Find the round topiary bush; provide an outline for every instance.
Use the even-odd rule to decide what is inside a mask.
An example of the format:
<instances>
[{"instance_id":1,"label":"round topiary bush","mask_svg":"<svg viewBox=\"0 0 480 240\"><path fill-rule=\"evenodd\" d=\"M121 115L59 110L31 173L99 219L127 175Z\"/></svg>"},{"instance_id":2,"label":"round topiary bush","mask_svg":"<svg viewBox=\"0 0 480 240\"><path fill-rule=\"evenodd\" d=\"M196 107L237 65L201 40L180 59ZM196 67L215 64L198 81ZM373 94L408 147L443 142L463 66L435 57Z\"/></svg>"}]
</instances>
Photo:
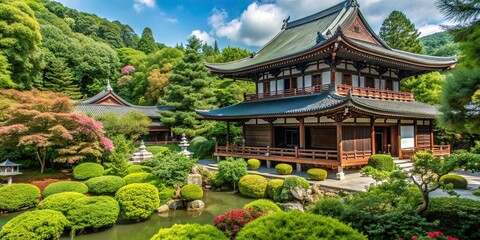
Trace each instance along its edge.
<instances>
[{"instance_id":1,"label":"round topiary bush","mask_svg":"<svg viewBox=\"0 0 480 240\"><path fill-rule=\"evenodd\" d=\"M104 168L102 165L95 163L90 162L86 162L78 165L73 169L73 175L74 179L79 180L85 180L90 178L102 176L104 172Z\"/></svg>"},{"instance_id":2,"label":"round topiary bush","mask_svg":"<svg viewBox=\"0 0 480 240\"><path fill-rule=\"evenodd\" d=\"M265 177L257 175L247 175L243 177L242 177L239 182L239 188L240 192L242 195L254 198L261 198L265 197L268 181Z\"/></svg>"},{"instance_id":3,"label":"round topiary bush","mask_svg":"<svg viewBox=\"0 0 480 240\"><path fill-rule=\"evenodd\" d=\"M280 207L273 202L269 200L265 199L259 199L246 204L245 204L243 208L244 210L251 209L257 212L265 213L269 214L270 213L280 212L281 211Z\"/></svg>"},{"instance_id":4,"label":"round topiary bush","mask_svg":"<svg viewBox=\"0 0 480 240\"><path fill-rule=\"evenodd\" d=\"M16 183L10 185L4 186L0 188L0 211L6 211L11 212L16 211L22 208L29 207L34 207L37 203L40 197L40 190L37 186L30 184Z\"/></svg>"},{"instance_id":5,"label":"round topiary bush","mask_svg":"<svg viewBox=\"0 0 480 240\"><path fill-rule=\"evenodd\" d=\"M361 240L366 240L367 238L355 230L343 223L333 218L296 211L291 211L289 212L279 212L267 215L257 219L249 223L241 230L236 238L238 240L260 239L265 240L292 239L338 239Z\"/></svg>"},{"instance_id":6,"label":"round topiary bush","mask_svg":"<svg viewBox=\"0 0 480 240\"><path fill-rule=\"evenodd\" d=\"M377 154L371 156L368 161L368 165L373 167L378 170L385 171L390 171L394 170L395 166L395 164L391 155L385 154Z\"/></svg>"},{"instance_id":7,"label":"round topiary bush","mask_svg":"<svg viewBox=\"0 0 480 240\"><path fill-rule=\"evenodd\" d=\"M54 210L62 212L62 213L66 213L70 206L75 200L86 197L84 194L76 192L61 192L63 193L59 193L51 195L42 200L42 202L38 205L37 209L43 210L44 209Z\"/></svg>"},{"instance_id":8,"label":"round topiary bush","mask_svg":"<svg viewBox=\"0 0 480 240\"><path fill-rule=\"evenodd\" d=\"M279 194L283 186L284 182L284 180L280 179L273 179L269 181L267 185L267 191L268 195L270 198L274 198L275 195Z\"/></svg>"},{"instance_id":9,"label":"round topiary bush","mask_svg":"<svg viewBox=\"0 0 480 240\"><path fill-rule=\"evenodd\" d=\"M480 196L480 189L477 189L473 191L472 194L476 196Z\"/></svg>"},{"instance_id":10,"label":"round topiary bush","mask_svg":"<svg viewBox=\"0 0 480 240\"><path fill-rule=\"evenodd\" d=\"M322 181L326 179L327 175L327 171L323 169L316 168L312 168L307 171L307 174L310 179L318 181Z\"/></svg>"},{"instance_id":11,"label":"round topiary bush","mask_svg":"<svg viewBox=\"0 0 480 240\"><path fill-rule=\"evenodd\" d=\"M0 239L11 240L29 239L42 240L59 239L64 230L64 227L68 225L68 222L64 215L60 212L52 210L39 210L35 211L29 211L21 214L15 217L5 224L0 232Z\"/></svg>"},{"instance_id":12,"label":"round topiary bush","mask_svg":"<svg viewBox=\"0 0 480 240\"><path fill-rule=\"evenodd\" d=\"M142 172L149 173L152 171L152 168L148 166L136 165L132 165L127 168L127 174L136 173Z\"/></svg>"},{"instance_id":13,"label":"round topiary bush","mask_svg":"<svg viewBox=\"0 0 480 240\"><path fill-rule=\"evenodd\" d=\"M120 204L121 214L127 219L144 219L149 217L159 206L159 193L157 188L151 184L147 183L134 183L125 186L121 188L116 192L115 197Z\"/></svg>"},{"instance_id":14,"label":"round topiary bush","mask_svg":"<svg viewBox=\"0 0 480 240\"><path fill-rule=\"evenodd\" d=\"M153 236L150 240L172 240L174 239L179 240L207 240L211 239L220 240L227 240L227 239L222 232L211 225L201 225L194 223L196 224L176 224L169 228L162 228L157 234Z\"/></svg>"},{"instance_id":15,"label":"round topiary bush","mask_svg":"<svg viewBox=\"0 0 480 240\"><path fill-rule=\"evenodd\" d=\"M195 184L187 184L181 188L180 193L181 198L188 201L197 200L201 199L203 196L203 192L202 188Z\"/></svg>"},{"instance_id":16,"label":"round topiary bush","mask_svg":"<svg viewBox=\"0 0 480 240\"><path fill-rule=\"evenodd\" d=\"M260 168L261 164L260 160L256 159L249 159L247 162L248 169L251 170L258 170Z\"/></svg>"},{"instance_id":17,"label":"round topiary bush","mask_svg":"<svg viewBox=\"0 0 480 240\"><path fill-rule=\"evenodd\" d=\"M197 136L192 139L188 148L188 150L192 152L193 153L195 158L199 158L199 159L211 157L213 155L215 144L213 141L201 136Z\"/></svg>"},{"instance_id":18,"label":"round topiary bush","mask_svg":"<svg viewBox=\"0 0 480 240\"><path fill-rule=\"evenodd\" d=\"M468 185L468 181L463 177L459 175L455 174L449 174L442 176L440 179L440 181L446 184L452 184L454 188L459 189L466 189Z\"/></svg>"},{"instance_id":19,"label":"round topiary bush","mask_svg":"<svg viewBox=\"0 0 480 240\"><path fill-rule=\"evenodd\" d=\"M282 175L286 175L291 174L293 169L291 165L289 164L282 163L280 164L279 164L275 166L275 170L278 174Z\"/></svg>"},{"instance_id":20,"label":"round topiary bush","mask_svg":"<svg viewBox=\"0 0 480 240\"><path fill-rule=\"evenodd\" d=\"M90 197L80 198L74 201L70 206L66 214L66 216L71 225L72 231L81 230L87 228L91 228L96 229L113 225L117 220L120 210L119 204L114 198L107 196L96 196L94 197Z\"/></svg>"},{"instance_id":21,"label":"round topiary bush","mask_svg":"<svg viewBox=\"0 0 480 240\"><path fill-rule=\"evenodd\" d=\"M87 193L89 189L88 188L85 184L81 182L71 181L63 181L59 182L55 182L48 185L44 190L42 195L45 198L51 195L64 192L77 192L83 194Z\"/></svg>"},{"instance_id":22,"label":"round topiary bush","mask_svg":"<svg viewBox=\"0 0 480 240\"><path fill-rule=\"evenodd\" d=\"M118 176L106 175L108 176L103 176L91 178L84 183L89 187L89 192L92 193L99 195L106 194L113 194L119 189L125 185L126 185L126 181L122 178Z\"/></svg>"},{"instance_id":23,"label":"round topiary bush","mask_svg":"<svg viewBox=\"0 0 480 240\"><path fill-rule=\"evenodd\" d=\"M144 172L140 172L136 173L133 173L129 174L123 178L125 180L126 184L126 185L134 183L148 183L153 181L155 177L154 176L153 174Z\"/></svg>"}]
</instances>

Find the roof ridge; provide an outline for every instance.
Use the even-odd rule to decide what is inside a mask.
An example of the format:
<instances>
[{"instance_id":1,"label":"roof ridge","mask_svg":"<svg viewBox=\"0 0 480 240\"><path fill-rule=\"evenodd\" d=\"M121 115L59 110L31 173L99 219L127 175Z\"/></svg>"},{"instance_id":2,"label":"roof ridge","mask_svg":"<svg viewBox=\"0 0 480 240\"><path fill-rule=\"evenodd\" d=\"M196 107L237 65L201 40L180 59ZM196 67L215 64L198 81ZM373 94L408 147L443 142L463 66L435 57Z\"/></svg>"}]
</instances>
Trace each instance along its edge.
<instances>
[{"instance_id":1,"label":"roof ridge","mask_svg":"<svg viewBox=\"0 0 480 240\"><path fill-rule=\"evenodd\" d=\"M285 28L286 29L292 28L301 25L314 21L334 13L342 10L342 9L350 7L355 0L345 0L333 6L316 13L296 20L288 23L287 24Z\"/></svg>"}]
</instances>

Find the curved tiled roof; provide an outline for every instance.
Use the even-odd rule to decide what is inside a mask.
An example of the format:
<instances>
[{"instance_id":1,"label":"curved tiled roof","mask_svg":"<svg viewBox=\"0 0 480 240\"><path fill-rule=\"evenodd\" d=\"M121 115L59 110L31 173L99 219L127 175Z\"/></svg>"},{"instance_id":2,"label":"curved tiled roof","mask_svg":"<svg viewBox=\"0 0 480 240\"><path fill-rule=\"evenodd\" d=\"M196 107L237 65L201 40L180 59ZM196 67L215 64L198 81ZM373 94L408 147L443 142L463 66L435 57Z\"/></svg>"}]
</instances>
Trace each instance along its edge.
<instances>
[{"instance_id":1,"label":"curved tiled roof","mask_svg":"<svg viewBox=\"0 0 480 240\"><path fill-rule=\"evenodd\" d=\"M131 112L137 111L142 113L151 118L160 118L160 114L158 108L154 106L148 107L142 107L138 108L138 107L125 106L113 105L91 104L79 104L74 107L76 111L81 113L90 114L93 116L97 116L102 115L107 113L111 113L117 115L125 115Z\"/></svg>"}]
</instances>

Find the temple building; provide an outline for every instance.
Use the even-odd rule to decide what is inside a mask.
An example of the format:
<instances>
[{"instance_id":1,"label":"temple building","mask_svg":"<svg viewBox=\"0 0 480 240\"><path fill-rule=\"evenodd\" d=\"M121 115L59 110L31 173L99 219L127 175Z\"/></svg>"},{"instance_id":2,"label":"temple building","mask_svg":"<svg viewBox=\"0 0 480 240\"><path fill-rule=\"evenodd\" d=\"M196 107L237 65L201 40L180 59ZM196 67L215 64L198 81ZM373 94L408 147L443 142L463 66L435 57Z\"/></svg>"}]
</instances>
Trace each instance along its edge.
<instances>
[{"instance_id":1,"label":"temple building","mask_svg":"<svg viewBox=\"0 0 480 240\"><path fill-rule=\"evenodd\" d=\"M124 116L131 112L136 111L144 114L151 119L151 123L149 127L149 134L143 137L143 139L147 145L167 144L167 143L176 142L176 138L168 125L163 124L160 120L161 115L159 111L171 109L168 107L159 105L153 106L140 106L131 104L119 96L113 91L113 90L109 83L106 88L96 95L84 101L79 102L75 104L75 111L81 113L94 117L109 113L119 116Z\"/></svg>"},{"instance_id":2,"label":"temple building","mask_svg":"<svg viewBox=\"0 0 480 240\"><path fill-rule=\"evenodd\" d=\"M297 170L307 167L318 166L337 169L341 176L345 167L360 167L367 164L370 155L380 153L388 153L396 157L408 157L419 149L430 149L436 155L450 154L449 146L435 145L433 133L434 119L440 114L435 106L415 101L412 93L400 91L402 79L434 71L452 69L458 61L455 57L437 57L411 53L390 48L372 30L359 9L359 4L354 0L348 0L320 12L292 22L285 20L281 31L256 53L247 58L227 63L206 63L211 72L223 77L256 82L256 94L246 95L241 103L214 110L196 110L203 118L226 122L228 127L231 122L243 122L245 145L232 147L228 136L226 146L216 146L215 155L219 157L229 156L265 160L269 168L272 162L284 162L296 164Z\"/></svg>"}]
</instances>

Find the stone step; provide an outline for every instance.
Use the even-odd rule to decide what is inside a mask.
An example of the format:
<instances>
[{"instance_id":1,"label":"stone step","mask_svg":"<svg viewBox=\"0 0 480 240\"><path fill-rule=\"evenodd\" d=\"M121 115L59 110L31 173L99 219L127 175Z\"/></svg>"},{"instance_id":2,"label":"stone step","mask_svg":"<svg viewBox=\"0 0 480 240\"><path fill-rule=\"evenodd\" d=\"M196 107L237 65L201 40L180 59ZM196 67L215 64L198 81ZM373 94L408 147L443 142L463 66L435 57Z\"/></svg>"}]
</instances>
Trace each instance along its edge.
<instances>
[{"instance_id":1,"label":"stone step","mask_svg":"<svg viewBox=\"0 0 480 240\"><path fill-rule=\"evenodd\" d=\"M394 161L396 164L409 163L413 161L406 159L402 159L404 160L394 160Z\"/></svg>"}]
</instances>

